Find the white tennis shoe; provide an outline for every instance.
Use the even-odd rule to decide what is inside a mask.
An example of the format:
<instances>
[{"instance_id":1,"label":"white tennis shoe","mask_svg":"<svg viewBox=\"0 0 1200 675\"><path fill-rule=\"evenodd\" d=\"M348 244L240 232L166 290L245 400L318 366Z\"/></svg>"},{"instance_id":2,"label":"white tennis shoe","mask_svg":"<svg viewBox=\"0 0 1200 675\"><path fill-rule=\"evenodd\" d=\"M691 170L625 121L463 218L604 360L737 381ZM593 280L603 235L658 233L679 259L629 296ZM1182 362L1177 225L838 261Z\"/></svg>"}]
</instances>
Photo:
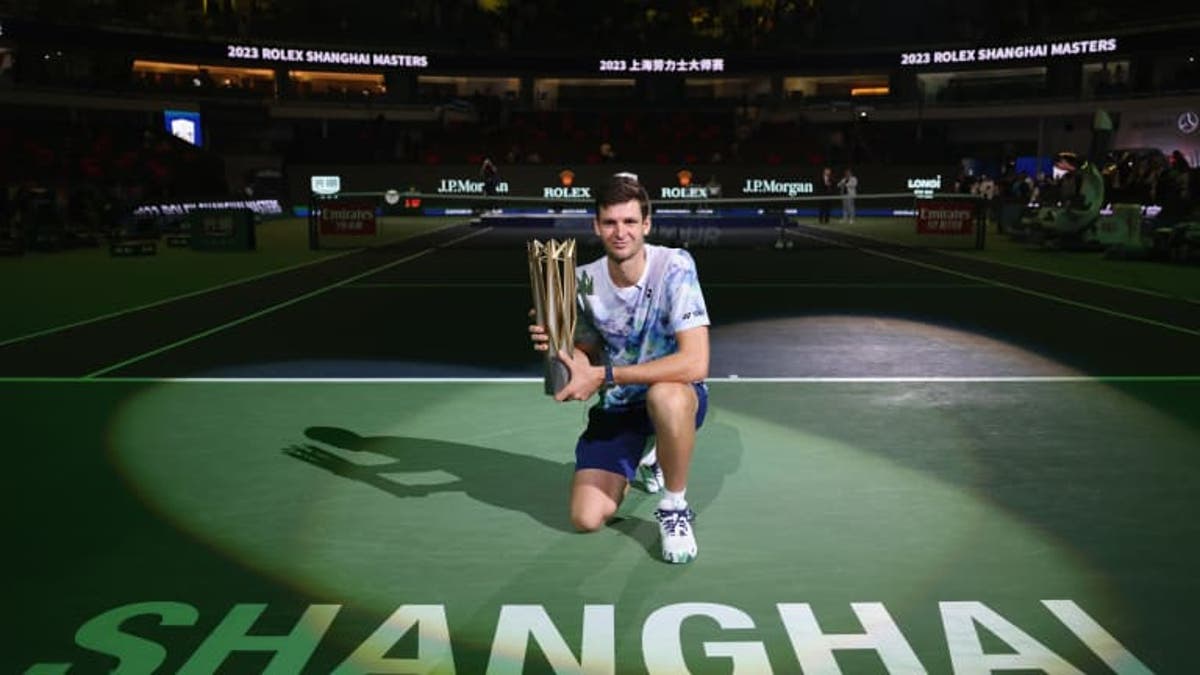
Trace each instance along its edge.
<instances>
[{"instance_id":1,"label":"white tennis shoe","mask_svg":"<svg viewBox=\"0 0 1200 675\"><path fill-rule=\"evenodd\" d=\"M665 484L665 478L661 466L657 462L650 464L641 464L638 468L638 479L646 493L655 494L661 491Z\"/></svg>"},{"instance_id":2,"label":"white tennis shoe","mask_svg":"<svg viewBox=\"0 0 1200 675\"><path fill-rule=\"evenodd\" d=\"M669 509L663 508L659 508L654 513L659 525L662 549L662 556L664 561L677 564L688 563L697 557L698 549L692 526L695 516L694 512L687 506Z\"/></svg>"}]
</instances>

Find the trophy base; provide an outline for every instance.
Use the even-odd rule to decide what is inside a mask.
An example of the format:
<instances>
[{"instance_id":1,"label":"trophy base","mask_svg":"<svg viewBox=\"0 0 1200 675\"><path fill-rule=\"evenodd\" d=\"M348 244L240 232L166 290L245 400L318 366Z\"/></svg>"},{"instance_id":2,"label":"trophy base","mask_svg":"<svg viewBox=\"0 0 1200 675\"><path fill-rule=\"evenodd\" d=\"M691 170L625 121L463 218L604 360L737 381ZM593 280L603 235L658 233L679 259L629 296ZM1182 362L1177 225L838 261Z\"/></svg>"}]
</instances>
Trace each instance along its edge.
<instances>
[{"instance_id":1,"label":"trophy base","mask_svg":"<svg viewBox=\"0 0 1200 675\"><path fill-rule=\"evenodd\" d=\"M568 384L570 377L570 372L566 365L555 357L551 357L546 360L546 364L544 376L544 394L552 396L559 392Z\"/></svg>"}]
</instances>

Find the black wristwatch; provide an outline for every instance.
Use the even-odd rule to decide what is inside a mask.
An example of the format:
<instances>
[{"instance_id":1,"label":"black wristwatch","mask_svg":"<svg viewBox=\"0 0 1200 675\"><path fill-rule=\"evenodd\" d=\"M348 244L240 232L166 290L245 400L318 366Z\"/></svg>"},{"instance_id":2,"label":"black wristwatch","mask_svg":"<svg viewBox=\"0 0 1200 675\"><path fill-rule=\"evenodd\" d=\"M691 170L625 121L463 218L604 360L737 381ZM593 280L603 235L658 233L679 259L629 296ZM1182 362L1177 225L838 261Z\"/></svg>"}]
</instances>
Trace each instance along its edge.
<instances>
[{"instance_id":1,"label":"black wristwatch","mask_svg":"<svg viewBox=\"0 0 1200 675\"><path fill-rule=\"evenodd\" d=\"M613 366L611 361L606 361L604 365L604 386L611 387L615 385Z\"/></svg>"}]
</instances>

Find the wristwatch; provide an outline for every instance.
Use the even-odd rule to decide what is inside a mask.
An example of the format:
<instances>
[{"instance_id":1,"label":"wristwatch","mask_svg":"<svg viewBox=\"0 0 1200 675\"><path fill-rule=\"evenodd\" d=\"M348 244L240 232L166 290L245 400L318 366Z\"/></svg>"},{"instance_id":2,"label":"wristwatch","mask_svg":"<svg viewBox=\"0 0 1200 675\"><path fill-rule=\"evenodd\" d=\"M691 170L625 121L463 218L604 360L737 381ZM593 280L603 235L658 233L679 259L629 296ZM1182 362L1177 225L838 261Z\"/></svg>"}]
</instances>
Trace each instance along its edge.
<instances>
[{"instance_id":1,"label":"wristwatch","mask_svg":"<svg viewBox=\"0 0 1200 675\"><path fill-rule=\"evenodd\" d=\"M611 387L615 385L613 366L611 361L606 361L604 365L604 386Z\"/></svg>"}]
</instances>

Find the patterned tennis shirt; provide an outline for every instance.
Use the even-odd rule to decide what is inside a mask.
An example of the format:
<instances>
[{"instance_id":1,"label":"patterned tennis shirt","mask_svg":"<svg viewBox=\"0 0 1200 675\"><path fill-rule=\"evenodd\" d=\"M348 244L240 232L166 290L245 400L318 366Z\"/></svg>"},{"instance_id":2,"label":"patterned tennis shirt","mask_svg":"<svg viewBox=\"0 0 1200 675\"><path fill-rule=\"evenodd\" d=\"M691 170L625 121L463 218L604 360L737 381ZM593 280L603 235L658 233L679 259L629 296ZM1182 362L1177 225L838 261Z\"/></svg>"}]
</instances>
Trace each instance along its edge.
<instances>
[{"instance_id":1,"label":"patterned tennis shirt","mask_svg":"<svg viewBox=\"0 0 1200 675\"><path fill-rule=\"evenodd\" d=\"M577 268L579 315L575 336L576 342L603 345L604 353L614 366L638 364L660 358L678 351L677 333L710 323L693 258L686 250L645 244L646 264L641 279L632 286L621 288L614 285L608 270L607 256ZM601 405L606 408L620 407L644 401L649 386L642 384L612 386L601 390Z\"/></svg>"}]
</instances>

